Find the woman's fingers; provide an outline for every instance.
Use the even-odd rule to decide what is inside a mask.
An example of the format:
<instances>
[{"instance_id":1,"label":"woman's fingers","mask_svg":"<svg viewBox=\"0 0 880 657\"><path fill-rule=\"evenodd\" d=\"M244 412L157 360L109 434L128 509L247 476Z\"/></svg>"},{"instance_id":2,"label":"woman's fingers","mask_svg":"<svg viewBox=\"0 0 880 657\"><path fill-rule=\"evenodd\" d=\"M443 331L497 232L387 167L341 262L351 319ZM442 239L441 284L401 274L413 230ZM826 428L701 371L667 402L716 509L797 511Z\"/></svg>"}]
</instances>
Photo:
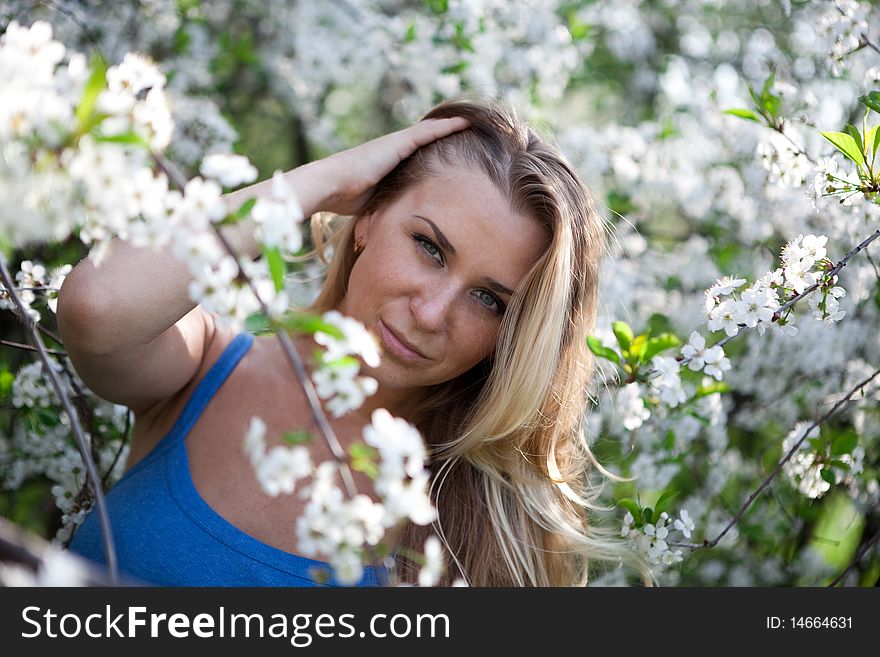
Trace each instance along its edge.
<instances>
[{"instance_id":1,"label":"woman's fingers","mask_svg":"<svg viewBox=\"0 0 880 657\"><path fill-rule=\"evenodd\" d=\"M451 117L453 118L435 119L427 119L415 124L408 129L410 133L416 148L420 147L448 135L466 128L470 125L469 121L462 117Z\"/></svg>"},{"instance_id":2,"label":"woman's fingers","mask_svg":"<svg viewBox=\"0 0 880 657\"><path fill-rule=\"evenodd\" d=\"M421 147L434 141L466 128L470 125L469 121L461 116L441 119L426 119L394 134L403 138L398 155L401 161Z\"/></svg>"},{"instance_id":3,"label":"woman's fingers","mask_svg":"<svg viewBox=\"0 0 880 657\"><path fill-rule=\"evenodd\" d=\"M331 181L330 188L336 190L320 203L320 208L344 214L355 214L368 197L371 189L403 160L423 146L469 126L469 121L460 117L445 119L428 119L401 130L389 134L320 161L314 165L323 170L324 180Z\"/></svg>"}]
</instances>

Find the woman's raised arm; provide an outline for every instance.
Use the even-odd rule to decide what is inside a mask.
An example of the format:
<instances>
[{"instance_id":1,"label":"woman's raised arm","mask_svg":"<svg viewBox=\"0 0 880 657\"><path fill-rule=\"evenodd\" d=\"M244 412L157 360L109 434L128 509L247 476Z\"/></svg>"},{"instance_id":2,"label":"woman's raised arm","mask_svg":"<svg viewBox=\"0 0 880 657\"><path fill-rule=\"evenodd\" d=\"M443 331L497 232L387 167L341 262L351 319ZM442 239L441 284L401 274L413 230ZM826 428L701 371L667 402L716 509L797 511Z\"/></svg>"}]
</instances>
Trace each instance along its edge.
<instances>
[{"instance_id":1,"label":"woman's raised arm","mask_svg":"<svg viewBox=\"0 0 880 657\"><path fill-rule=\"evenodd\" d=\"M137 248L116 239L98 268L88 258L81 261L67 277L59 294L57 314L61 336L79 375L95 393L140 412L180 391L196 374L215 331L213 318L189 299L188 290L191 275L187 267L166 250L158 252L148 248ZM355 215L368 199L376 183L419 147L468 126L464 119L442 119L423 122L285 173L285 181L296 193L305 217L320 210ZM253 258L258 251L249 221L234 227L229 238L242 254ZM231 209L250 198L270 195L271 181L264 181L226 196Z\"/></svg>"}]
</instances>

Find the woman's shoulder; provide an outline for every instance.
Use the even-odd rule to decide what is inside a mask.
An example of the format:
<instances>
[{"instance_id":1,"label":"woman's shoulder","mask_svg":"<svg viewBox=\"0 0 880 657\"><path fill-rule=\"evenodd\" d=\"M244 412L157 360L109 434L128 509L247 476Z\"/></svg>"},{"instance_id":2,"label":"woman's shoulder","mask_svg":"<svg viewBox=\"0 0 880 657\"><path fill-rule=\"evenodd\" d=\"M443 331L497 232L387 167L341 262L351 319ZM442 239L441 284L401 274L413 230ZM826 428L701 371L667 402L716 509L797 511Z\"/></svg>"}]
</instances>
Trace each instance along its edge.
<instances>
[{"instance_id":1,"label":"woman's shoulder","mask_svg":"<svg viewBox=\"0 0 880 657\"><path fill-rule=\"evenodd\" d=\"M172 428L196 390L218 363L241 332L232 327L227 327L217 323L212 318L208 328L203 356L194 376L177 392L146 410L135 414L135 426L132 436L131 453L128 464L129 468L148 453ZM235 379L236 385L260 395L260 379L257 375L262 369L265 375L265 364L272 362L271 355L266 353L271 348L266 338L256 337L244 353L238 353L234 368L226 376Z\"/></svg>"}]
</instances>

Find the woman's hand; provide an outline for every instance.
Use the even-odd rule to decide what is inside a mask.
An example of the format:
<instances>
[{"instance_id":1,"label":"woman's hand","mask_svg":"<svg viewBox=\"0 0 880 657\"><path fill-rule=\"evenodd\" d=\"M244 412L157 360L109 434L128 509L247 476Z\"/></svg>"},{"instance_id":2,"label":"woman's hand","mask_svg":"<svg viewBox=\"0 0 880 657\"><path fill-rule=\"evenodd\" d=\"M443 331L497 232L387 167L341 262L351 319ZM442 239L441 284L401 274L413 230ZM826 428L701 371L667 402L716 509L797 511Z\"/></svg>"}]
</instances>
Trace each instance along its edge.
<instances>
[{"instance_id":1,"label":"woman's hand","mask_svg":"<svg viewBox=\"0 0 880 657\"><path fill-rule=\"evenodd\" d=\"M404 129L378 138L353 148L343 151L290 172L291 182L297 191L306 217L317 211L328 211L345 215L353 215L360 212L370 197L375 185L398 165L403 160L422 146L470 126L465 118L456 117L447 119L428 119ZM323 197L312 201L316 207L308 207L306 196L312 191L311 186L323 192ZM305 175L297 176L298 172Z\"/></svg>"}]
</instances>

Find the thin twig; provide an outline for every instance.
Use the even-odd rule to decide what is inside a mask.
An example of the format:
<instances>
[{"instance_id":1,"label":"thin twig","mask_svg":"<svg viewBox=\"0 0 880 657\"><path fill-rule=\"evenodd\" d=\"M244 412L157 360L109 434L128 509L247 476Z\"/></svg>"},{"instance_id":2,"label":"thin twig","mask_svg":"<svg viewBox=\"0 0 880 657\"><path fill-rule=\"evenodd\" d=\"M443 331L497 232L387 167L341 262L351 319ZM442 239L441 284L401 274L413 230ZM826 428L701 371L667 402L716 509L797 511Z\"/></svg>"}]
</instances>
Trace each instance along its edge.
<instances>
[{"instance_id":1,"label":"thin twig","mask_svg":"<svg viewBox=\"0 0 880 657\"><path fill-rule=\"evenodd\" d=\"M101 482L103 487L107 487L111 475L125 447L129 443L129 438L131 411L127 409L126 416L126 421L122 437L119 442L119 448L117 449L112 462L101 477ZM90 483L86 481L74 497L74 501L70 513L73 513L83 508L90 499L88 492ZM68 547L75 536L72 533L63 546ZM92 449L95 449L93 439L92 444Z\"/></svg>"},{"instance_id":2,"label":"thin twig","mask_svg":"<svg viewBox=\"0 0 880 657\"><path fill-rule=\"evenodd\" d=\"M848 264L849 260L869 245L880 236L880 228L854 248L842 259L831 268L823 277L830 280L835 276ZM821 286L821 281L810 286L775 310L771 321L777 321L786 310ZM740 323L737 333L725 337L713 346L723 346L743 333L754 328ZM678 361L679 365L682 366L692 361L692 356ZM657 372L657 370L652 368L646 372L647 377ZM760 320L757 324L763 324Z\"/></svg>"},{"instance_id":3,"label":"thin twig","mask_svg":"<svg viewBox=\"0 0 880 657\"><path fill-rule=\"evenodd\" d=\"M880 374L880 368L869 377L853 388L846 396L841 399L824 415L809 426L797 442L780 461L772 472L748 498L734 517L715 539L704 541L704 547L714 547L743 516L755 500L774 479L806 440L812 430L831 417L856 393Z\"/></svg>"},{"instance_id":4,"label":"thin twig","mask_svg":"<svg viewBox=\"0 0 880 657\"><path fill-rule=\"evenodd\" d=\"M30 345L20 343L3 339L0 339L0 344L13 347L24 350L36 352L39 350ZM46 352L54 355L64 357L68 354L64 351L46 348Z\"/></svg>"},{"instance_id":5,"label":"thin twig","mask_svg":"<svg viewBox=\"0 0 880 657\"><path fill-rule=\"evenodd\" d=\"M793 139L790 135L786 134L782 126L778 126L772 125L771 128L790 142L797 150L796 155L802 155L808 159L812 164L816 165L817 161L798 144Z\"/></svg>"},{"instance_id":6,"label":"thin twig","mask_svg":"<svg viewBox=\"0 0 880 657\"><path fill-rule=\"evenodd\" d=\"M278 328L275 334L306 395L312 417L330 449L333 456L338 463L340 474L347 491L352 498L357 495L357 489L347 461L345 451L325 415L318 396L305 368L304 363L283 328ZM224 248L235 261L240 275L246 282L267 318L271 316L270 310L259 294L254 283L245 272L237 253L216 224L212 224L216 235ZM161 155L153 152L153 157L158 166L181 191L184 186L177 173L171 169Z\"/></svg>"},{"instance_id":7,"label":"thin twig","mask_svg":"<svg viewBox=\"0 0 880 657\"><path fill-rule=\"evenodd\" d=\"M49 329L38 323L34 323L34 327L41 332L46 335L59 344L64 344L60 337ZM27 314L27 306L26 308L19 298L20 305L9 308L10 311L24 323L21 313ZM4 291L5 291L7 286L1 284ZM8 296L8 293L4 293L4 296Z\"/></svg>"},{"instance_id":8,"label":"thin twig","mask_svg":"<svg viewBox=\"0 0 880 657\"><path fill-rule=\"evenodd\" d=\"M107 485L109 478L117 463L125 447L130 442L131 420L132 411L127 410L126 415L126 420L120 444L112 462L104 474L102 481L103 481L104 485Z\"/></svg>"},{"instance_id":9,"label":"thin twig","mask_svg":"<svg viewBox=\"0 0 880 657\"><path fill-rule=\"evenodd\" d=\"M49 329L38 323L36 323L35 326L39 331L59 344L63 344L63 340L59 336Z\"/></svg>"},{"instance_id":10,"label":"thin twig","mask_svg":"<svg viewBox=\"0 0 880 657\"><path fill-rule=\"evenodd\" d=\"M7 267L5 257L0 253L0 277L20 314L19 319L23 322L32 341L37 350L45 372L56 391L68 416L69 422L86 467L87 475L95 490L95 499L101 525L106 564L111 581L115 583L118 581L118 570L116 556L109 519L99 477L88 449L87 443L75 408L66 390L53 366L50 358L36 328L40 325L34 322L28 313L17 293L12 288L12 277Z\"/></svg>"},{"instance_id":11,"label":"thin twig","mask_svg":"<svg viewBox=\"0 0 880 657\"><path fill-rule=\"evenodd\" d=\"M880 48L871 41L865 33L862 33L859 38L859 47L868 47L875 51L875 52L880 53ZM838 10L842 12L838 6Z\"/></svg>"},{"instance_id":12,"label":"thin twig","mask_svg":"<svg viewBox=\"0 0 880 657\"><path fill-rule=\"evenodd\" d=\"M101 59L106 61L96 37L84 22L74 15L73 12L67 9L63 6L51 0L44 0L43 4L56 11L64 15L72 21L82 32L86 38L91 44L95 51Z\"/></svg>"},{"instance_id":13,"label":"thin twig","mask_svg":"<svg viewBox=\"0 0 880 657\"><path fill-rule=\"evenodd\" d=\"M878 539L880 536L880 530L878 530L867 542L863 544L861 548L846 569L839 574L828 586L833 587L837 585L859 562L862 558Z\"/></svg>"},{"instance_id":14,"label":"thin twig","mask_svg":"<svg viewBox=\"0 0 880 657\"><path fill-rule=\"evenodd\" d=\"M12 288L19 292L24 291L59 291L59 288L48 286L40 286L36 287L18 287ZM5 291L5 286L3 288Z\"/></svg>"},{"instance_id":15,"label":"thin twig","mask_svg":"<svg viewBox=\"0 0 880 657\"><path fill-rule=\"evenodd\" d=\"M880 272L870 253L866 249L865 255L869 262L872 266L874 270L875 276L880 283Z\"/></svg>"}]
</instances>

